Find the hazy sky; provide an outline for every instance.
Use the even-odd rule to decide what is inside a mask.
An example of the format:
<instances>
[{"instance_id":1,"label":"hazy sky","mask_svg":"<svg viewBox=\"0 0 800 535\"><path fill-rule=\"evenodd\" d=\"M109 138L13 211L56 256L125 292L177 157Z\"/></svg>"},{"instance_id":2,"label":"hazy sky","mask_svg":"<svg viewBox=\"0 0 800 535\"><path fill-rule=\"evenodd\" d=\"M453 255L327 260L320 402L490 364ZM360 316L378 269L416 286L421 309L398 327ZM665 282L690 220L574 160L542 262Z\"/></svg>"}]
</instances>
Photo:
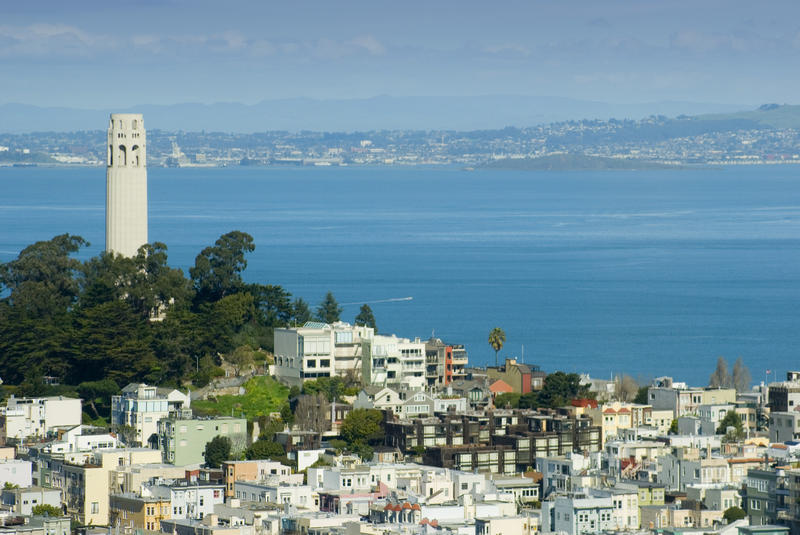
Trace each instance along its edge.
<instances>
[{"instance_id":1,"label":"hazy sky","mask_svg":"<svg viewBox=\"0 0 800 535\"><path fill-rule=\"evenodd\" d=\"M497 94L554 95L613 102L675 100L751 104L767 102L797 103L800 78L800 6L797 0L762 1L716 0L590 0L508 1L422 0L387 1L145 0L128 1L90 0L61 1L6 0L0 11L0 103L14 102L99 108L140 104L231 101L248 102L284 97L353 98L379 95L464 95Z\"/></svg>"}]
</instances>

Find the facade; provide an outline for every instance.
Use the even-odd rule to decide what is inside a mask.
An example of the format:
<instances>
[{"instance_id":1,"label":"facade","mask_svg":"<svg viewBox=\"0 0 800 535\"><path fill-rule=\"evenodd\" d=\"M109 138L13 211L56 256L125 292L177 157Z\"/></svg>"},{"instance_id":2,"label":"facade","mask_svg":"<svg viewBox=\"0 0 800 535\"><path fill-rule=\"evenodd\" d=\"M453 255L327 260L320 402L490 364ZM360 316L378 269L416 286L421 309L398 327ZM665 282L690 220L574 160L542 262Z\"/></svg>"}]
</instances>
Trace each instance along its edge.
<instances>
[{"instance_id":1,"label":"facade","mask_svg":"<svg viewBox=\"0 0 800 535\"><path fill-rule=\"evenodd\" d=\"M784 442L800 440L800 412L793 410L786 412L772 412L769 417L769 437L771 442Z\"/></svg>"},{"instance_id":2,"label":"facade","mask_svg":"<svg viewBox=\"0 0 800 535\"><path fill-rule=\"evenodd\" d=\"M736 389L688 388L682 388L662 386L653 386L648 389L648 404L652 406L653 410L671 410L675 419L681 416L697 414L701 405L722 404L735 403L736 397Z\"/></svg>"},{"instance_id":3,"label":"facade","mask_svg":"<svg viewBox=\"0 0 800 535\"><path fill-rule=\"evenodd\" d=\"M580 494L572 496L558 496L554 499L542 502L542 531L564 533L568 535L593 534L615 529L614 508L611 497L592 497Z\"/></svg>"},{"instance_id":4,"label":"facade","mask_svg":"<svg viewBox=\"0 0 800 535\"><path fill-rule=\"evenodd\" d=\"M146 135L141 114L111 114L108 131L106 218L106 251L128 257L135 257L140 246L148 244L147 182L146 159Z\"/></svg>"},{"instance_id":5,"label":"facade","mask_svg":"<svg viewBox=\"0 0 800 535\"><path fill-rule=\"evenodd\" d=\"M160 530L162 520L171 518L171 503L163 498L149 497L144 497L131 493L111 494L110 499L110 521L112 525L118 525L125 530L139 530L156 531Z\"/></svg>"},{"instance_id":6,"label":"facade","mask_svg":"<svg viewBox=\"0 0 800 535\"><path fill-rule=\"evenodd\" d=\"M201 419L189 419L170 417L159 421L158 439L164 462L180 466L205 463L204 454L206 444L219 435L227 437L231 440L233 455L240 453L247 447L247 422L245 418L222 417Z\"/></svg>"},{"instance_id":7,"label":"facade","mask_svg":"<svg viewBox=\"0 0 800 535\"><path fill-rule=\"evenodd\" d=\"M76 398L56 397L34 398L16 398L13 394L8 400L7 405L0 414L0 436L6 443L10 440L20 441L35 437L43 438L58 427L73 427L81 424L82 416L81 400Z\"/></svg>"},{"instance_id":8,"label":"facade","mask_svg":"<svg viewBox=\"0 0 800 535\"><path fill-rule=\"evenodd\" d=\"M190 403L189 396L174 389L163 389L139 383L131 383L122 389L121 394L112 396L112 409L111 416L112 424L130 426L136 430L136 438L132 446L147 445L152 437L158 433L158 421L168 416L173 411L188 408Z\"/></svg>"},{"instance_id":9,"label":"facade","mask_svg":"<svg viewBox=\"0 0 800 535\"><path fill-rule=\"evenodd\" d=\"M234 484L237 482L251 482L263 480L272 476L287 477L291 475L291 469L277 461L265 460L250 460L246 461L227 461L222 464L223 475L225 484L225 493L226 497L234 497Z\"/></svg>"},{"instance_id":10,"label":"facade","mask_svg":"<svg viewBox=\"0 0 800 535\"><path fill-rule=\"evenodd\" d=\"M0 460L0 487L7 485L15 485L19 487L30 487L32 484L32 464L30 461L17 459L7 459L5 460Z\"/></svg>"},{"instance_id":11,"label":"facade","mask_svg":"<svg viewBox=\"0 0 800 535\"><path fill-rule=\"evenodd\" d=\"M21 515L32 515L32 509L38 505L49 505L61 509L61 492L57 489L48 489L40 487L19 487L15 488L4 488L0 499L3 505L7 506L15 513Z\"/></svg>"},{"instance_id":12,"label":"facade","mask_svg":"<svg viewBox=\"0 0 800 535\"><path fill-rule=\"evenodd\" d=\"M159 503L168 503L170 508L168 516L163 516L161 520L166 518L173 519L202 519L213 514L215 505L223 504L225 498L224 485L220 484L213 484L197 483L185 480L179 480L169 483L161 483L147 486L142 489L142 497L157 499Z\"/></svg>"},{"instance_id":13,"label":"facade","mask_svg":"<svg viewBox=\"0 0 800 535\"><path fill-rule=\"evenodd\" d=\"M788 510L788 490L784 470L750 469L742 487L742 507L749 516L752 525L768 525L777 523L779 515L784 516Z\"/></svg>"},{"instance_id":14,"label":"facade","mask_svg":"<svg viewBox=\"0 0 800 535\"><path fill-rule=\"evenodd\" d=\"M519 363L514 359L507 358L503 365L495 367L487 367L487 375L491 381L501 380L511 386L514 392L523 394L540 390L543 386L546 373L540 370L538 366L535 366Z\"/></svg>"},{"instance_id":15,"label":"facade","mask_svg":"<svg viewBox=\"0 0 800 535\"><path fill-rule=\"evenodd\" d=\"M360 380L366 385L422 390L431 383L444 384L458 376L455 370L462 369L466 361L466 352L457 346L444 346L440 348L418 339L401 338L394 335L378 335L372 328L340 322L329 324L318 322L308 322L302 327L275 329L275 377L287 384L299 385L306 380L322 377L338 376ZM439 363L440 349L443 362Z\"/></svg>"}]
</instances>

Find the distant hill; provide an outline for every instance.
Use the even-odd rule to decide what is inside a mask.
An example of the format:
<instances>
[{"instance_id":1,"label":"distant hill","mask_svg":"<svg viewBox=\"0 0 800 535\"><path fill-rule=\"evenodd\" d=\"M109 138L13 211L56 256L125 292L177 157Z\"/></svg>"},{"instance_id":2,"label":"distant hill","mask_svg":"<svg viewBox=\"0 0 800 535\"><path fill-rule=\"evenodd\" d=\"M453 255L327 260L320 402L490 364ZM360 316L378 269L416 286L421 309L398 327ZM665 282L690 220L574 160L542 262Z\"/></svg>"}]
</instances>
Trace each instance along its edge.
<instances>
[{"instance_id":1,"label":"distant hill","mask_svg":"<svg viewBox=\"0 0 800 535\"><path fill-rule=\"evenodd\" d=\"M483 96L415 96L409 97L379 96L362 99L321 100L302 98L267 100L251 105L236 103L150 105L100 110L32 106L21 104L0 104L0 132L11 133L42 132L67 132L104 129L110 112L136 112L145 114L145 123L149 129L192 132L209 131L246 133L272 131L298 132L303 130L346 132L380 130L469 130L496 129L508 126L526 127L562 121L588 119L637 119L655 115L674 116L734 112L746 106L685 102L662 102L618 104L547 96L487 95Z\"/></svg>"},{"instance_id":2,"label":"distant hill","mask_svg":"<svg viewBox=\"0 0 800 535\"><path fill-rule=\"evenodd\" d=\"M757 124L762 127L767 127L781 129L785 128L800 129L800 105L791 105L765 104L754 110L720 114L706 114L693 117L698 121L729 121L734 120L746 121Z\"/></svg>"},{"instance_id":3,"label":"distant hill","mask_svg":"<svg viewBox=\"0 0 800 535\"><path fill-rule=\"evenodd\" d=\"M545 171L590 170L634 170L657 169L677 169L681 166L641 160L599 157L580 154L554 154L535 158L511 158L494 160L486 164L481 168L510 170Z\"/></svg>"}]
</instances>

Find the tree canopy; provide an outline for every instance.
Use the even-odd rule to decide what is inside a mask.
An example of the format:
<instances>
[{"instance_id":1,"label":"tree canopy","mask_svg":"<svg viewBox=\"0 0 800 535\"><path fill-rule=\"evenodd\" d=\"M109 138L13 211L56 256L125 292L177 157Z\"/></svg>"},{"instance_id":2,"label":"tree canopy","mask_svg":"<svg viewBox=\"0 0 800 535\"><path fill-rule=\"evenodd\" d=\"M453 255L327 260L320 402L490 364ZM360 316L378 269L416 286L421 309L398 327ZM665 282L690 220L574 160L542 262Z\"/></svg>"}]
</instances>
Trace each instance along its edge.
<instances>
[{"instance_id":1,"label":"tree canopy","mask_svg":"<svg viewBox=\"0 0 800 535\"><path fill-rule=\"evenodd\" d=\"M354 324L373 328L376 334L378 332L374 315L371 308L368 304L363 304L360 309L359 313L354 320Z\"/></svg>"},{"instance_id":2,"label":"tree canopy","mask_svg":"<svg viewBox=\"0 0 800 535\"><path fill-rule=\"evenodd\" d=\"M232 445L230 438L223 436L216 436L206 444L204 451L205 464L211 468L219 468L224 461L230 460Z\"/></svg>"},{"instance_id":3,"label":"tree canopy","mask_svg":"<svg viewBox=\"0 0 800 535\"><path fill-rule=\"evenodd\" d=\"M219 369L221 355L232 355L238 347L273 349L273 328L288 326L302 311L303 300L291 301L291 294L278 285L243 282L246 254L254 249L252 237L238 230L225 234L198 255L188 279L182 270L168 266L167 245L160 243L146 244L131 258L105 253L81 261L74 257L87 242L81 237L65 234L25 247L15 259L0 265L0 374L6 383L24 385L20 393L46 396L48 389L41 380L44 375L54 376L66 384L94 383L108 378L119 386L136 381L177 385L189 380L203 386ZM106 417L105 395L87 394L91 407L90 418ZM247 368L247 355L240 350L233 358L241 369Z\"/></svg>"},{"instance_id":4,"label":"tree canopy","mask_svg":"<svg viewBox=\"0 0 800 535\"><path fill-rule=\"evenodd\" d=\"M330 290L317 308L315 317L319 321L329 324L339 321L342 310L332 293Z\"/></svg>"}]
</instances>

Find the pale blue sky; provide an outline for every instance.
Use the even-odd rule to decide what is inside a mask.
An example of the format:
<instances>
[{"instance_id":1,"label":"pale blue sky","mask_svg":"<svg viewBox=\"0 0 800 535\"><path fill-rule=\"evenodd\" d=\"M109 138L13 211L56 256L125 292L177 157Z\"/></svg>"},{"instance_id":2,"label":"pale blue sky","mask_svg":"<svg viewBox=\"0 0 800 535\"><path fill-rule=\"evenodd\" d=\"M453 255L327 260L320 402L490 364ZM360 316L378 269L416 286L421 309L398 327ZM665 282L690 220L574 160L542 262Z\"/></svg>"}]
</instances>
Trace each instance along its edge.
<instances>
[{"instance_id":1,"label":"pale blue sky","mask_svg":"<svg viewBox=\"0 0 800 535\"><path fill-rule=\"evenodd\" d=\"M800 1L788 0L758 2L733 0L458 1L454 0L394 1L323 1L151 0L131 2L6 1L0 13L0 102L99 108L151 104L230 101L252 103L264 99L302 96L320 98L355 98L379 95L465 95L498 94L553 95L612 102L673 100L749 104L768 102L797 103L800 70Z\"/></svg>"}]
</instances>

